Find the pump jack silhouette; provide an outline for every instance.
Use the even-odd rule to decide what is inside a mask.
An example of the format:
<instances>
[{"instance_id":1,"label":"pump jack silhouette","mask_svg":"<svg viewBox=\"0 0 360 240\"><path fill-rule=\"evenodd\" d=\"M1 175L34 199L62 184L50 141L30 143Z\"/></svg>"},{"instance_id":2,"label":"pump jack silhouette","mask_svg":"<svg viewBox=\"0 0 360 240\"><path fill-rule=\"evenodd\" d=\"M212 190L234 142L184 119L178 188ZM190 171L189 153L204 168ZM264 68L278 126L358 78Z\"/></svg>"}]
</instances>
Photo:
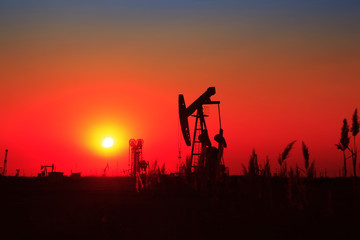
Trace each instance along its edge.
<instances>
[{"instance_id":1,"label":"pump jack silhouette","mask_svg":"<svg viewBox=\"0 0 360 240\"><path fill-rule=\"evenodd\" d=\"M216 93L215 87L209 87L198 99L193 102L190 106L186 107L184 97L181 93L179 96L179 114L182 133L187 146L191 146L191 151L190 164L192 172L196 172L199 166L203 164L209 175L211 181L215 181L216 175L220 172L225 173L225 167L223 159L223 149L227 147L225 139L223 136L223 129L221 128L220 101L213 101L209 98ZM205 118L206 116L203 112L203 105L216 104L218 105L219 122L220 126L219 133L214 138L217 143L218 141L218 148L212 146L208 133ZM188 118L190 116L196 116L193 138L193 141L191 142ZM195 112L196 110L196 115L191 115Z\"/></svg>"}]
</instances>

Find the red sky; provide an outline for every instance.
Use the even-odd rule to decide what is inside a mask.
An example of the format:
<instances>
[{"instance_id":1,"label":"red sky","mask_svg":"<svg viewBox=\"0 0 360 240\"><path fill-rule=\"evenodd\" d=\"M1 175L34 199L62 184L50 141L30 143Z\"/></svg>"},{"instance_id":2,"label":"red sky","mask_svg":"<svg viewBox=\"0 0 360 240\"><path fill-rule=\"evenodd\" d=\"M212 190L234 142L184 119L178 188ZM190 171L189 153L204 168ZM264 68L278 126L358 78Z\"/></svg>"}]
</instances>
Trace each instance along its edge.
<instances>
[{"instance_id":1,"label":"red sky","mask_svg":"<svg viewBox=\"0 0 360 240\"><path fill-rule=\"evenodd\" d=\"M325 9L315 12L306 6L298 12L291 8L273 8L266 11L259 6L246 6L248 11L223 7L217 10L216 6L199 6L194 10L188 2L189 8L175 10L173 5L147 10L130 6L129 15L121 15L125 10L119 6L109 14L106 6L98 14L98 8L72 12L65 6L59 10L55 8L44 9L25 6L9 6L1 21L2 35L0 39L1 50L0 61L0 106L2 110L0 121L0 159L4 157L5 148L9 149L8 172L11 176L18 167L24 175L36 175L41 165L54 163L59 171L69 174L70 170L99 175L108 162L112 174L128 168L128 139L133 138L144 138L144 158L152 163L156 160L167 165L169 171L174 171L177 163L178 147L181 142L183 160L189 152L179 135L178 94L184 94L187 106L211 86L215 86L217 91L212 100L220 100L223 127L228 146L224 154L226 164L232 174L241 174L241 164L246 164L253 148L259 155L260 164L268 155L275 170L277 156L291 140L298 140L289 158L289 164L302 166L301 140L308 145L311 159L316 161L317 171L327 169L329 174L336 175L342 164L341 153L333 145L339 141L343 117L351 119L353 110L360 105L359 86L360 61L359 34L351 8ZM212 134L218 131L216 107L204 110L209 114L209 127ZM115 139L115 147L109 152L102 148L101 142L107 135Z\"/></svg>"}]
</instances>

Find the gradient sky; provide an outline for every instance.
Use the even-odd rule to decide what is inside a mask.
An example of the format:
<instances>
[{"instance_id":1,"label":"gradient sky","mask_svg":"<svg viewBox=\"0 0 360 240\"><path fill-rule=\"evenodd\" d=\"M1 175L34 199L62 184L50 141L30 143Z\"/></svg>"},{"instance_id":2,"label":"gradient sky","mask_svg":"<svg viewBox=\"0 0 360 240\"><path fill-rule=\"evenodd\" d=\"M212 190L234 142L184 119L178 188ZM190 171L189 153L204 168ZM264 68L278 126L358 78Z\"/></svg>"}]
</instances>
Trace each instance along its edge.
<instances>
[{"instance_id":1,"label":"gradient sky","mask_svg":"<svg viewBox=\"0 0 360 240\"><path fill-rule=\"evenodd\" d=\"M321 172L326 168L329 174L336 175L342 166L342 154L333 145L338 142L343 118L350 119L355 108L360 106L360 30L360 3L356 1L259 1L183 1L63 1L0 1L0 106L2 114L0 120L0 160L4 157L5 148L9 148L8 173L12 175L18 167L24 175L37 175L41 165L54 163L59 171L69 174L71 169L89 175L100 174L108 162L111 174L128 168L128 142L130 138L144 138L144 158L151 163L155 161L166 164L169 171L174 171L178 162L178 149L181 145L183 160L189 152L179 134L178 105L178 94L184 94L187 106L211 86L215 86L217 92L212 99L221 101L222 124L228 144L224 157L231 174L240 174L253 149L257 151L261 164L268 155L275 170L278 155L291 140L298 140L289 158L289 164L303 166L301 140L308 145L311 159L316 161L316 169ZM209 107L205 111L209 116L211 138L219 130L216 108ZM101 148L101 140L107 136L113 136L116 145L110 151Z\"/></svg>"}]
</instances>

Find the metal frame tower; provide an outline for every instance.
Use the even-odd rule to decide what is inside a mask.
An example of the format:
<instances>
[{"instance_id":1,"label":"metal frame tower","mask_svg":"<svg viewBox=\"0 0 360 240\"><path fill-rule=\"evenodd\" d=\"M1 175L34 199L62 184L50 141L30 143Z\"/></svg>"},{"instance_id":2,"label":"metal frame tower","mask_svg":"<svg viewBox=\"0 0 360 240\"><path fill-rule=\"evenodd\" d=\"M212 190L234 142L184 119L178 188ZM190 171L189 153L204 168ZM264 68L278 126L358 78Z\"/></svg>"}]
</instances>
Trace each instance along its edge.
<instances>
[{"instance_id":1,"label":"metal frame tower","mask_svg":"<svg viewBox=\"0 0 360 240\"><path fill-rule=\"evenodd\" d=\"M130 139L129 142L129 155L130 169L130 174L131 176L135 176L138 174L142 175L146 173L148 162L147 162L143 160L142 149L144 143L144 139L140 139L134 140L136 139Z\"/></svg>"}]
</instances>

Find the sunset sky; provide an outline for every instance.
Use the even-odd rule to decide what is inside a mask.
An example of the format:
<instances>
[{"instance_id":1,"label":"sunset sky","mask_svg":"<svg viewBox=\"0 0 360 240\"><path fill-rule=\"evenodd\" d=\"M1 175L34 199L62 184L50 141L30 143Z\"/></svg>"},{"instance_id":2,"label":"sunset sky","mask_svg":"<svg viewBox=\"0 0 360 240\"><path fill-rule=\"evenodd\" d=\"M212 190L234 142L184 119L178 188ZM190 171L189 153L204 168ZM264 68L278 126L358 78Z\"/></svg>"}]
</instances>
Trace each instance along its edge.
<instances>
[{"instance_id":1,"label":"sunset sky","mask_svg":"<svg viewBox=\"0 0 360 240\"><path fill-rule=\"evenodd\" d=\"M326 168L329 175L336 176L342 166L342 153L333 145L339 142L342 120L346 117L350 122L354 109L360 106L360 3L356 1L321 0L317 1L255 1L196 1L192 0L154 1L68 1L60 0L0 1L0 110L0 164L3 164L5 149L9 149L8 158L8 175L14 175L17 168L26 176L38 174L41 165L54 163L58 170L68 174L72 171L79 171L86 175L100 175L108 162L111 174L128 169L128 143L131 138L144 138L144 159L150 162L165 163L169 171L175 171L180 145L183 161L189 152L180 133L178 111L178 94L184 94L186 105L190 104L210 86L215 86L216 92L212 99L221 101L222 126L228 146L223 156L231 174L241 174L241 164L246 164L253 149L257 151L260 164L269 156L274 171L277 166L277 156L290 141L297 140L288 160L290 165L303 167L301 140L308 145L311 159L315 160L318 173ZM204 110L208 115L211 138L219 131L216 107L209 107ZM102 140L107 137L114 138L114 146L108 149L102 148ZM190 122L191 135L193 130L193 118ZM352 168L349 160L348 173Z\"/></svg>"}]
</instances>

